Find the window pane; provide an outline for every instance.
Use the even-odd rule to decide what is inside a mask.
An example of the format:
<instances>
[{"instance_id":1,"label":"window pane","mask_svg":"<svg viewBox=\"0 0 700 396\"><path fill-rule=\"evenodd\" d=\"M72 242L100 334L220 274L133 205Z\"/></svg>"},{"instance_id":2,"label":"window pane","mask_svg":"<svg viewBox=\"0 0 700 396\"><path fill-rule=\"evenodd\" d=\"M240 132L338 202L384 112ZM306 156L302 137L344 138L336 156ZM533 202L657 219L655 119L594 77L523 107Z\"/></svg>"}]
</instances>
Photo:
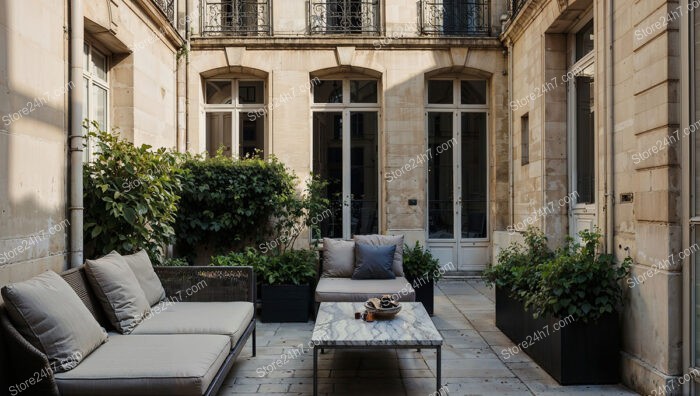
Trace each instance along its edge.
<instances>
[{"instance_id":1,"label":"window pane","mask_svg":"<svg viewBox=\"0 0 700 396\"><path fill-rule=\"evenodd\" d=\"M89 48L89 44L85 43L83 48L84 54L84 62L83 67L85 72L89 72L90 70L90 63Z\"/></svg>"},{"instance_id":2,"label":"window pane","mask_svg":"<svg viewBox=\"0 0 700 396\"><path fill-rule=\"evenodd\" d=\"M92 111L93 113L91 118L99 123L100 129L105 130L107 127L107 90L97 85L93 85L93 94L94 96L91 103Z\"/></svg>"},{"instance_id":3,"label":"window pane","mask_svg":"<svg viewBox=\"0 0 700 396\"><path fill-rule=\"evenodd\" d=\"M343 202L342 197L342 180L343 176L342 159L342 112L314 112L313 117L313 172L327 181L326 196L330 201L331 216L324 218L320 225L321 235L324 237L339 238L343 236L342 221Z\"/></svg>"},{"instance_id":4,"label":"window pane","mask_svg":"<svg viewBox=\"0 0 700 396\"><path fill-rule=\"evenodd\" d=\"M206 81L206 104L232 104L231 92L232 93L232 81Z\"/></svg>"},{"instance_id":5,"label":"window pane","mask_svg":"<svg viewBox=\"0 0 700 396\"><path fill-rule=\"evenodd\" d=\"M462 238L486 238L487 208L487 178L486 113L462 113L461 117L462 129L461 153L462 171L462 216L461 223L462 229L461 234Z\"/></svg>"},{"instance_id":6,"label":"window pane","mask_svg":"<svg viewBox=\"0 0 700 396\"><path fill-rule=\"evenodd\" d=\"M351 103L377 103L377 82L372 80L350 80L351 96Z\"/></svg>"},{"instance_id":7,"label":"window pane","mask_svg":"<svg viewBox=\"0 0 700 396\"><path fill-rule=\"evenodd\" d=\"M88 113L89 109L89 87L90 83L88 79L84 77L83 82L83 98L82 115L83 119L90 119L90 114ZM90 141L86 138L87 147L84 148L83 159L85 162L89 160L91 156L91 152Z\"/></svg>"},{"instance_id":8,"label":"window pane","mask_svg":"<svg viewBox=\"0 0 700 396\"><path fill-rule=\"evenodd\" d=\"M92 71L96 77L104 81L108 80L107 79L107 58L93 48L92 53L92 67L93 67Z\"/></svg>"},{"instance_id":9,"label":"window pane","mask_svg":"<svg viewBox=\"0 0 700 396\"><path fill-rule=\"evenodd\" d=\"M260 104L264 103L264 83L261 81L239 81L239 103L244 104Z\"/></svg>"},{"instance_id":10,"label":"window pane","mask_svg":"<svg viewBox=\"0 0 700 396\"><path fill-rule=\"evenodd\" d=\"M576 59L577 61L582 58L589 53L594 49L594 38L593 21L591 20L588 24L583 27L580 31L576 33Z\"/></svg>"},{"instance_id":11,"label":"window pane","mask_svg":"<svg viewBox=\"0 0 700 396\"><path fill-rule=\"evenodd\" d=\"M594 131L593 82L592 77L582 76L578 76L575 81L576 87L576 154L576 191L579 194L576 202L583 203L594 203Z\"/></svg>"},{"instance_id":12,"label":"window pane","mask_svg":"<svg viewBox=\"0 0 700 396\"><path fill-rule=\"evenodd\" d=\"M378 166L377 162L378 154L378 117L376 112L353 112L350 119L351 139L350 179L351 189L351 235L374 234L378 233Z\"/></svg>"},{"instance_id":13,"label":"window pane","mask_svg":"<svg viewBox=\"0 0 700 396\"><path fill-rule=\"evenodd\" d=\"M253 121L246 113L239 113L239 144L240 148L239 153L240 157L251 156L257 154L264 155L264 117L255 117Z\"/></svg>"},{"instance_id":14,"label":"window pane","mask_svg":"<svg viewBox=\"0 0 700 396\"><path fill-rule=\"evenodd\" d=\"M341 80L322 80L319 84L315 85L313 89L314 93L314 103L342 103L342 85L343 85Z\"/></svg>"},{"instance_id":15,"label":"window pane","mask_svg":"<svg viewBox=\"0 0 700 396\"><path fill-rule=\"evenodd\" d=\"M428 212L429 239L454 238L454 221L453 170L453 150L441 151L440 155L436 155L438 146L447 145L453 137L453 113L444 113L430 112L428 116L428 139L429 153L433 153L428 158Z\"/></svg>"},{"instance_id":16,"label":"window pane","mask_svg":"<svg viewBox=\"0 0 700 396\"><path fill-rule=\"evenodd\" d=\"M461 82L461 104L486 104L486 89L487 85L485 80L466 80Z\"/></svg>"},{"instance_id":17,"label":"window pane","mask_svg":"<svg viewBox=\"0 0 700 396\"><path fill-rule=\"evenodd\" d=\"M453 104L453 84L452 80L433 80L428 82L428 104Z\"/></svg>"},{"instance_id":18,"label":"window pane","mask_svg":"<svg viewBox=\"0 0 700 396\"><path fill-rule=\"evenodd\" d=\"M206 115L206 149L210 156L214 156L219 149L223 147L223 154L227 156L232 156L232 114L229 112L208 112Z\"/></svg>"}]
</instances>

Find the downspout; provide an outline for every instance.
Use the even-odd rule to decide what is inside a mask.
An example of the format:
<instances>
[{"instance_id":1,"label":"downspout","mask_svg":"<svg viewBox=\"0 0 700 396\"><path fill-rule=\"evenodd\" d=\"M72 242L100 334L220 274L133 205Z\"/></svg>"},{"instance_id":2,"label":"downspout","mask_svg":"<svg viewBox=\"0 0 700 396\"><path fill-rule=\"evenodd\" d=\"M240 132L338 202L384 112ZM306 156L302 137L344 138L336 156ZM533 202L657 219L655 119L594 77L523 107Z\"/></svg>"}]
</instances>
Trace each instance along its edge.
<instances>
[{"instance_id":1,"label":"downspout","mask_svg":"<svg viewBox=\"0 0 700 396\"><path fill-rule=\"evenodd\" d=\"M508 115L508 129L509 131L508 140L509 149L508 147L509 181L509 204L510 220L509 225L513 226L515 222L514 205L514 168L513 147L513 116L514 110L510 107L513 99L513 62L513 44L509 39L508 44L508 106L509 110Z\"/></svg>"},{"instance_id":2,"label":"downspout","mask_svg":"<svg viewBox=\"0 0 700 396\"><path fill-rule=\"evenodd\" d=\"M605 189L606 207L606 252L610 254L614 254L614 212L615 196L614 173L614 137L615 117L614 94L614 5L614 0L604 3L608 4L608 27L606 31L608 35L607 39L606 74L606 89L607 125L605 134L606 148L606 185Z\"/></svg>"},{"instance_id":3,"label":"downspout","mask_svg":"<svg viewBox=\"0 0 700 396\"><path fill-rule=\"evenodd\" d=\"M190 41L191 37L190 33L191 19L189 12L189 1L185 1L185 12L186 16L185 21L185 43L187 50L185 57L185 85L184 89L185 99L185 141L184 152L189 152L190 148L189 121L189 82L190 60L190 48L191 50ZM200 21L202 20L202 16L197 12Z\"/></svg>"},{"instance_id":4,"label":"downspout","mask_svg":"<svg viewBox=\"0 0 700 396\"><path fill-rule=\"evenodd\" d=\"M69 181L70 201L69 206L70 228L70 267L74 268L83 264L83 164L83 154L84 130L82 125L83 117L82 111L84 100L84 94L81 83L83 76L83 63L82 59L84 40L84 28L82 0L70 0L70 81L74 84L74 88L70 91L70 136L69 140L70 172Z\"/></svg>"}]
</instances>

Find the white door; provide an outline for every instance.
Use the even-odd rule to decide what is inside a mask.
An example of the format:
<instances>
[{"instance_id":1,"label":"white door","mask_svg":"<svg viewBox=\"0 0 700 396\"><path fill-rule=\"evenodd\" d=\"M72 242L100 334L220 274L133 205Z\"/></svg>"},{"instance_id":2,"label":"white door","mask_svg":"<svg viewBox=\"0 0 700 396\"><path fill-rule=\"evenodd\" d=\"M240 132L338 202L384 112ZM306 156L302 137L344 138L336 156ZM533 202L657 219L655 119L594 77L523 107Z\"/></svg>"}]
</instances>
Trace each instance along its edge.
<instances>
[{"instance_id":1,"label":"white door","mask_svg":"<svg viewBox=\"0 0 700 396\"><path fill-rule=\"evenodd\" d=\"M483 111L430 111L426 113L427 127L427 219L427 246L440 261L442 266L455 265L447 269L465 271L482 271L488 263L488 190L487 147L487 113Z\"/></svg>"}]
</instances>

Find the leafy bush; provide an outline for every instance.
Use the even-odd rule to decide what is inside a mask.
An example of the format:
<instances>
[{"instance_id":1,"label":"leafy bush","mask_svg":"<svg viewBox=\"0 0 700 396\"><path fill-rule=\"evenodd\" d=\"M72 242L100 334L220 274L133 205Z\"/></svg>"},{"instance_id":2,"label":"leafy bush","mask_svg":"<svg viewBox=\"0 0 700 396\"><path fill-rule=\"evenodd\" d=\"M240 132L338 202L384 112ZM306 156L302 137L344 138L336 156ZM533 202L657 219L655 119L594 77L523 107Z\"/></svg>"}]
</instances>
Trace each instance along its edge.
<instances>
[{"instance_id":1,"label":"leafy bush","mask_svg":"<svg viewBox=\"0 0 700 396\"><path fill-rule=\"evenodd\" d=\"M602 235L596 230L591 231L585 230L579 233L582 243L575 242L572 238L568 238L565 244L554 252L547 247L546 238L541 232L530 229L525 233L526 247L516 243L503 250L498 257L498 265L490 268L484 272L484 278L490 284L505 289L510 296L524 302L526 307L532 310L534 316L550 315L554 317L565 317L571 315L577 320L587 321L596 321L602 314L614 312L623 300L621 281L628 275L632 260L629 256L618 265L613 255L597 253Z\"/></svg>"},{"instance_id":2,"label":"leafy bush","mask_svg":"<svg viewBox=\"0 0 700 396\"><path fill-rule=\"evenodd\" d=\"M186 252L191 259L198 247L211 247L216 252L241 251L244 247L255 245L267 239L274 229L271 219L282 215L290 198L296 195L295 184L296 177L286 169L284 165L272 157L268 160L255 157L237 159L219 155L209 158L192 158L185 162L184 167L188 172L184 178L182 196L175 226L177 237L177 247L179 252Z\"/></svg>"},{"instance_id":3,"label":"leafy bush","mask_svg":"<svg viewBox=\"0 0 700 396\"><path fill-rule=\"evenodd\" d=\"M539 282L539 267L554 257L554 253L547 244L547 238L539 229L529 228L524 233L525 246L519 243L514 243L501 251L497 258L498 265L489 267L484 271L483 276L488 283L507 290L510 295L517 299L524 300L533 293Z\"/></svg>"},{"instance_id":4,"label":"leafy bush","mask_svg":"<svg viewBox=\"0 0 700 396\"><path fill-rule=\"evenodd\" d=\"M406 244L403 250L403 264L406 275L410 278L417 279L423 277L427 277L426 281L437 281L442 277L443 273L439 264L439 260L433 257L430 251L424 248L416 241L415 245L412 247Z\"/></svg>"},{"instance_id":5,"label":"leafy bush","mask_svg":"<svg viewBox=\"0 0 700 396\"><path fill-rule=\"evenodd\" d=\"M154 150L148 144L137 147L115 134L100 130L97 123L93 123L89 135L97 144L97 151L93 160L85 164L83 173L84 189L84 231L86 256L91 257L108 253L113 250L126 254L145 249L153 263L162 263L162 247L172 242L174 238L174 226L181 185L179 178L183 174L179 167L179 158L177 154L163 148Z\"/></svg>"},{"instance_id":6,"label":"leafy bush","mask_svg":"<svg viewBox=\"0 0 700 396\"><path fill-rule=\"evenodd\" d=\"M547 262L540 267L540 279L537 289L526 301L536 315L551 315L558 318L572 315L585 321L596 321L602 314L614 312L622 302L623 295L620 284L628 275L632 260L626 257L620 265L616 265L614 256L610 254L596 254L600 242L601 234L596 231L583 230L579 234L583 243L575 243L572 238L568 238L566 244L558 250L554 259Z\"/></svg>"},{"instance_id":7,"label":"leafy bush","mask_svg":"<svg viewBox=\"0 0 700 396\"><path fill-rule=\"evenodd\" d=\"M314 280L316 275L317 261L318 257L316 251L312 250L289 250L278 255L268 255L262 254L254 249L249 248L242 252L232 252L225 255L221 255L212 257L210 266L252 266L255 270L258 281L265 284L276 285L302 285L307 284Z\"/></svg>"},{"instance_id":8,"label":"leafy bush","mask_svg":"<svg viewBox=\"0 0 700 396\"><path fill-rule=\"evenodd\" d=\"M181 258L167 258L163 261L162 265L165 266L188 266L189 264L185 259Z\"/></svg>"}]
</instances>

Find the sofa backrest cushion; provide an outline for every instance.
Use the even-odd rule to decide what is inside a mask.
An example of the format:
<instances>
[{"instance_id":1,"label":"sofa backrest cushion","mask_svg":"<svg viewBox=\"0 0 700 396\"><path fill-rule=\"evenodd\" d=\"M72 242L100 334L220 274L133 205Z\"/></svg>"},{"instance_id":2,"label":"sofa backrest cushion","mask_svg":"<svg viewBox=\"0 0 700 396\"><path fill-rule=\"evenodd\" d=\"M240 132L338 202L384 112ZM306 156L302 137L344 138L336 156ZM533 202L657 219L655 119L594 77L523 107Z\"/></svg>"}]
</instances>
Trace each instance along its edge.
<instances>
[{"instance_id":1,"label":"sofa backrest cushion","mask_svg":"<svg viewBox=\"0 0 700 396\"><path fill-rule=\"evenodd\" d=\"M144 318L150 307L147 299L134 273L121 255L116 252L112 252L98 260L87 260L85 265L87 277L105 312L112 325L122 334L129 334Z\"/></svg>"},{"instance_id":2,"label":"sofa backrest cushion","mask_svg":"<svg viewBox=\"0 0 700 396\"><path fill-rule=\"evenodd\" d=\"M328 238L323 238L323 245L324 249L323 254L323 271L322 276L327 277L351 277L355 269L355 242Z\"/></svg>"},{"instance_id":3,"label":"sofa backrest cushion","mask_svg":"<svg viewBox=\"0 0 700 396\"><path fill-rule=\"evenodd\" d=\"M403 268L403 254L404 236L402 235L395 236L387 235L379 235L376 234L372 235L354 235L355 244L359 243L377 246L384 245L395 245L396 247L393 260L392 269L396 277L401 277L405 276Z\"/></svg>"},{"instance_id":4,"label":"sofa backrest cushion","mask_svg":"<svg viewBox=\"0 0 700 396\"><path fill-rule=\"evenodd\" d=\"M396 277L392 269L393 259L396 248L395 245L374 246L366 244L357 243L355 252L357 263L357 267L352 275L352 279L395 279Z\"/></svg>"},{"instance_id":5,"label":"sofa backrest cushion","mask_svg":"<svg viewBox=\"0 0 700 396\"><path fill-rule=\"evenodd\" d=\"M11 284L2 288L2 294L7 312L13 324L26 340L47 355L52 369L57 372L67 371L78 365L82 360L107 340L107 333L98 323L75 292L66 281L53 271L47 271L26 281Z\"/></svg>"},{"instance_id":6,"label":"sofa backrest cushion","mask_svg":"<svg viewBox=\"0 0 700 396\"><path fill-rule=\"evenodd\" d=\"M141 250L136 254L122 256L134 273L140 286L143 291L150 306L152 306L165 299L166 295L165 291L158 276L156 275L149 257L145 250Z\"/></svg>"}]
</instances>

